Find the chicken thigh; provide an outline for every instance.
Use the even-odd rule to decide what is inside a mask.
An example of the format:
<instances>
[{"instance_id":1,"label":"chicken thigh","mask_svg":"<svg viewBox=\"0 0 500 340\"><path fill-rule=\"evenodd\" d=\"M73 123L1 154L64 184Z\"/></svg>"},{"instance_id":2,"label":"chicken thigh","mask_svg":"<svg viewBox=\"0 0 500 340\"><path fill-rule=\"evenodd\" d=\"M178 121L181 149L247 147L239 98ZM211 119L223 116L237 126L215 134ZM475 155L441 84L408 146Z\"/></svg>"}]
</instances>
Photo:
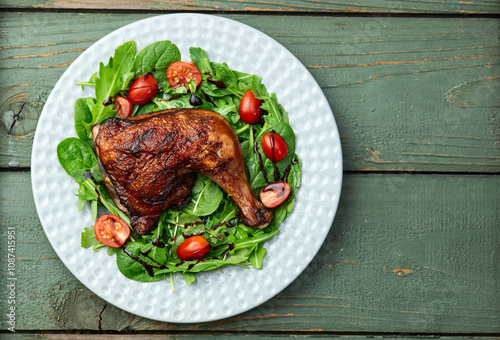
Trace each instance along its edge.
<instances>
[{"instance_id":1,"label":"chicken thigh","mask_svg":"<svg viewBox=\"0 0 500 340\"><path fill-rule=\"evenodd\" d=\"M216 112L200 109L172 109L124 119L112 118L92 128L94 144L100 167L105 179L106 189L119 208L131 217L131 226L140 234L145 234L156 228L161 213L169 207L179 209L190 201L191 189L195 181L195 171L205 175L217 183L223 190L229 194L239 208L243 223L248 226L262 228L268 225L272 218L272 214L253 194L247 178L241 147L235 134L228 122Z\"/></svg>"}]
</instances>

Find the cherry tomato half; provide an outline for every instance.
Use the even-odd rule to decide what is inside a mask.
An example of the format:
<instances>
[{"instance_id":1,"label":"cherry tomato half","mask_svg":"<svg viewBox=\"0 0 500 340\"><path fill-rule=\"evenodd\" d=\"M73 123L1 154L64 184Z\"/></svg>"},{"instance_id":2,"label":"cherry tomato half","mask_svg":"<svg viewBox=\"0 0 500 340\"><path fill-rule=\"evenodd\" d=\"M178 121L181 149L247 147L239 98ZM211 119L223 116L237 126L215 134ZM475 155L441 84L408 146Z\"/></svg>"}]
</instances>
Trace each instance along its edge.
<instances>
[{"instance_id":1,"label":"cherry tomato half","mask_svg":"<svg viewBox=\"0 0 500 340\"><path fill-rule=\"evenodd\" d=\"M288 148L286 143L284 139L274 131L270 131L265 134L262 138L261 143L262 149L265 155L271 160L275 162L278 162L282 160L287 156L288 152Z\"/></svg>"},{"instance_id":2,"label":"cherry tomato half","mask_svg":"<svg viewBox=\"0 0 500 340\"><path fill-rule=\"evenodd\" d=\"M289 183L279 181L279 182L270 183L263 188L260 193L260 198L262 203L268 208L274 208L278 206L284 202L289 195L291 190Z\"/></svg>"},{"instance_id":3,"label":"cherry tomato half","mask_svg":"<svg viewBox=\"0 0 500 340\"><path fill-rule=\"evenodd\" d=\"M258 122L263 114L261 106L263 101L256 98L251 90L247 90L240 101L239 110L240 119L244 122L248 124L254 124Z\"/></svg>"},{"instance_id":4,"label":"cherry tomato half","mask_svg":"<svg viewBox=\"0 0 500 340\"><path fill-rule=\"evenodd\" d=\"M114 99L115 103L113 109L117 111L117 115L121 118L126 118L130 116L132 111L132 103L126 98L118 96L117 95Z\"/></svg>"},{"instance_id":5,"label":"cherry tomato half","mask_svg":"<svg viewBox=\"0 0 500 340\"><path fill-rule=\"evenodd\" d=\"M193 78L196 83L196 87L200 84L202 79L202 75L195 65L191 61L190 63L179 61L170 65L167 70L167 77L169 82L171 86L175 88L182 85L187 87L189 80Z\"/></svg>"},{"instance_id":6,"label":"cherry tomato half","mask_svg":"<svg viewBox=\"0 0 500 340\"><path fill-rule=\"evenodd\" d=\"M192 236L183 241L177 248L177 254L180 259L188 261L196 260L201 259L206 256L210 249L210 246L207 240L202 236Z\"/></svg>"},{"instance_id":7,"label":"cherry tomato half","mask_svg":"<svg viewBox=\"0 0 500 340\"><path fill-rule=\"evenodd\" d=\"M94 229L97 240L110 247L118 248L122 246L127 240L130 234L130 229L126 222L117 216L110 214L106 214L98 218L95 224Z\"/></svg>"},{"instance_id":8,"label":"cherry tomato half","mask_svg":"<svg viewBox=\"0 0 500 340\"><path fill-rule=\"evenodd\" d=\"M145 104L157 93L158 89L158 83L151 73L146 73L135 80L130 87L128 94L128 98L132 104L139 105Z\"/></svg>"}]
</instances>

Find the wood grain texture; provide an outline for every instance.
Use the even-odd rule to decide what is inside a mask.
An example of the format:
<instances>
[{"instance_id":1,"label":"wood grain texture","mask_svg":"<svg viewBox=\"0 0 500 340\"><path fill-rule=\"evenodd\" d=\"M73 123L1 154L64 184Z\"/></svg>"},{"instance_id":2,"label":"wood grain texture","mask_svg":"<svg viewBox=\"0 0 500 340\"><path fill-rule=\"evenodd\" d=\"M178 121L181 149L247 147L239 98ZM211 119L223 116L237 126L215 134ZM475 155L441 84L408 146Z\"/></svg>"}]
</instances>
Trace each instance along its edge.
<instances>
[{"instance_id":1,"label":"wood grain texture","mask_svg":"<svg viewBox=\"0 0 500 340\"><path fill-rule=\"evenodd\" d=\"M333 110L341 134L345 170L360 171L403 170L409 171L500 172L500 126L499 122L500 80L500 20L493 19L375 18L338 18L301 16L299 21L294 17L228 15L227 17L255 27L275 39L289 50L308 68L323 90ZM0 167L29 167L31 144L38 117L51 89L68 66L91 44L121 26L149 16L139 15L48 13L0 13L2 45L0 49L0 113L3 122L0 126Z\"/></svg>"},{"instance_id":2,"label":"wood grain texture","mask_svg":"<svg viewBox=\"0 0 500 340\"><path fill-rule=\"evenodd\" d=\"M148 334L146 339L155 340L211 340L224 338L250 340L278 339L282 340L293 339L303 340L316 339L331 339L332 335L315 334L311 335L300 335L295 334L291 335L281 334L247 334L243 333L237 334L226 333L222 334L153 334ZM145 335L129 334L52 334L21 333L9 334L8 338L14 340L58 340L62 339L81 340L94 340L98 339L113 340L125 340L136 339L140 337L146 337ZM378 336L368 335L364 336L358 335L349 335L345 336L339 335L335 335L335 339L344 340L387 340L389 336ZM495 340L499 337L455 336L451 337L447 336L443 336L437 337L433 336L432 340ZM398 335L396 339L403 340L422 340L422 336L404 336Z\"/></svg>"},{"instance_id":3,"label":"wood grain texture","mask_svg":"<svg viewBox=\"0 0 500 340\"><path fill-rule=\"evenodd\" d=\"M449 14L489 14L500 13L500 2L496 0L489 0L463 1L459 0L449 1L444 0L422 1L375 0L345 1L318 0L314 1L300 0L280 0L276 1L226 0L178 0L174 1L156 0L132 0L110 1L105 2L97 0L0 0L0 8L14 8L59 9L88 9L109 10L170 11L199 11L218 12L222 11L233 12L239 11L252 12L266 12L289 13L293 14L318 12L323 14L328 13L432 13Z\"/></svg>"},{"instance_id":4,"label":"wood grain texture","mask_svg":"<svg viewBox=\"0 0 500 340\"><path fill-rule=\"evenodd\" d=\"M248 312L223 320L198 324L178 324L157 322L126 313L98 298L75 279L58 258L48 242L37 218L31 192L29 172L2 172L0 176L0 213L2 220L0 239L6 240L7 227L16 227L17 303L17 330L79 330L220 332L290 332L389 332L498 334L500 330L500 309L498 236L500 176L461 175L411 175L373 174L345 176L340 206L331 231L316 257L306 269L290 286L266 303ZM0 281L5 285L6 246L0 246ZM0 310L6 310L6 301L1 299Z\"/></svg>"}]
</instances>

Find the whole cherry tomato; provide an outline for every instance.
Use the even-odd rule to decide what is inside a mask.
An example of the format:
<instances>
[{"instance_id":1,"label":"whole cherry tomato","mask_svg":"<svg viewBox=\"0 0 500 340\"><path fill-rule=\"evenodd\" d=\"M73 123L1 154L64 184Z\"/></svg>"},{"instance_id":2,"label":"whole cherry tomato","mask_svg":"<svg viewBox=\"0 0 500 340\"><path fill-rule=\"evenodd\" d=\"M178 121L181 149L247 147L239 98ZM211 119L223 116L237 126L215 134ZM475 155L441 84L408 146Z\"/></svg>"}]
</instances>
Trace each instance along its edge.
<instances>
[{"instance_id":1,"label":"whole cherry tomato","mask_svg":"<svg viewBox=\"0 0 500 340\"><path fill-rule=\"evenodd\" d=\"M253 124L257 123L260 119L263 113L261 106L263 101L256 98L251 90L247 90L240 101L239 110L240 119L244 122L248 124Z\"/></svg>"},{"instance_id":2,"label":"whole cherry tomato","mask_svg":"<svg viewBox=\"0 0 500 340\"><path fill-rule=\"evenodd\" d=\"M287 156L288 152L288 148L286 143L284 139L274 131L270 131L265 134L262 138L261 143L262 149L265 155L271 160L275 162L278 162L282 160Z\"/></svg>"},{"instance_id":3,"label":"whole cherry tomato","mask_svg":"<svg viewBox=\"0 0 500 340\"><path fill-rule=\"evenodd\" d=\"M158 83L151 73L146 73L135 80L130 87L128 94L128 98L132 104L138 105L142 105L147 103L157 93L158 89Z\"/></svg>"},{"instance_id":4,"label":"whole cherry tomato","mask_svg":"<svg viewBox=\"0 0 500 340\"><path fill-rule=\"evenodd\" d=\"M117 248L122 246L127 240L130 234L130 229L128 225L120 217L110 214L105 214L98 218L94 226L94 230L96 239L107 246Z\"/></svg>"},{"instance_id":5,"label":"whole cherry tomato","mask_svg":"<svg viewBox=\"0 0 500 340\"><path fill-rule=\"evenodd\" d=\"M183 241L177 248L177 254L180 259L188 261L196 260L201 259L206 256L210 249L210 246L207 240L202 236L192 236Z\"/></svg>"},{"instance_id":6,"label":"whole cherry tomato","mask_svg":"<svg viewBox=\"0 0 500 340\"><path fill-rule=\"evenodd\" d=\"M291 189L289 184L285 182L278 181L278 182L271 183L267 185L261 190L260 195L261 202L268 208L274 208L282 204L290 194Z\"/></svg>"},{"instance_id":7,"label":"whole cherry tomato","mask_svg":"<svg viewBox=\"0 0 500 340\"><path fill-rule=\"evenodd\" d=\"M125 118L129 117L132 111L132 103L126 98L120 96L116 96L114 99L115 103L113 109L117 111L117 115L121 118Z\"/></svg>"},{"instance_id":8,"label":"whole cherry tomato","mask_svg":"<svg viewBox=\"0 0 500 340\"><path fill-rule=\"evenodd\" d=\"M202 76L200 72L197 68L192 62L188 63L186 62L178 61L170 65L167 70L167 77L169 82L171 86L175 88L182 85L187 87L188 83L190 79L194 79L197 87L202 81Z\"/></svg>"}]
</instances>

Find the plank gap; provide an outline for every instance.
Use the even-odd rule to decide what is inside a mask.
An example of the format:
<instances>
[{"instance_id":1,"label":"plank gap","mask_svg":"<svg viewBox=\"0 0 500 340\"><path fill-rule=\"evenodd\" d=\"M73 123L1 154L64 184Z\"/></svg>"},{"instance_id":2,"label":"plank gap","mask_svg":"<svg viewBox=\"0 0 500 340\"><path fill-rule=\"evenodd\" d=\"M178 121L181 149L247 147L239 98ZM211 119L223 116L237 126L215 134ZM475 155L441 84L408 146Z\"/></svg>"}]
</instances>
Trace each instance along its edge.
<instances>
[{"instance_id":1,"label":"plank gap","mask_svg":"<svg viewBox=\"0 0 500 340\"><path fill-rule=\"evenodd\" d=\"M432 333L410 332L376 332L320 331L247 331L243 332L239 331L200 331L170 330L166 332L162 330L127 331L127 332L100 330L44 330L43 335L49 337L52 333L53 335L62 334L68 335L75 334L89 334L87 335L101 334L114 335L112 334L131 335L181 335L186 336L190 335L231 336L253 335L264 336L287 336L291 337L296 336L353 336L376 337L407 338L405 337L442 338L460 338L467 337L468 339L473 338L496 337L500 336L500 333ZM19 335L24 334L41 334L40 330L24 330L14 332ZM11 334L12 332L5 330L0 330L0 334Z\"/></svg>"},{"instance_id":2,"label":"plank gap","mask_svg":"<svg viewBox=\"0 0 500 340\"><path fill-rule=\"evenodd\" d=\"M306 12L266 11L234 10L164 10L126 9L104 8L100 9L88 8L28 8L6 7L1 9L2 12L31 13L79 13L102 14L110 13L111 14L155 14L160 15L165 14L188 13L220 15L231 15L229 14L260 16L293 16L336 17L365 17L382 18L386 17L405 18L476 18L480 19L484 18L495 19L500 19L500 13L461 13L457 12L449 13L432 13L410 12L379 12L375 11L371 12L366 11L352 12Z\"/></svg>"}]
</instances>

